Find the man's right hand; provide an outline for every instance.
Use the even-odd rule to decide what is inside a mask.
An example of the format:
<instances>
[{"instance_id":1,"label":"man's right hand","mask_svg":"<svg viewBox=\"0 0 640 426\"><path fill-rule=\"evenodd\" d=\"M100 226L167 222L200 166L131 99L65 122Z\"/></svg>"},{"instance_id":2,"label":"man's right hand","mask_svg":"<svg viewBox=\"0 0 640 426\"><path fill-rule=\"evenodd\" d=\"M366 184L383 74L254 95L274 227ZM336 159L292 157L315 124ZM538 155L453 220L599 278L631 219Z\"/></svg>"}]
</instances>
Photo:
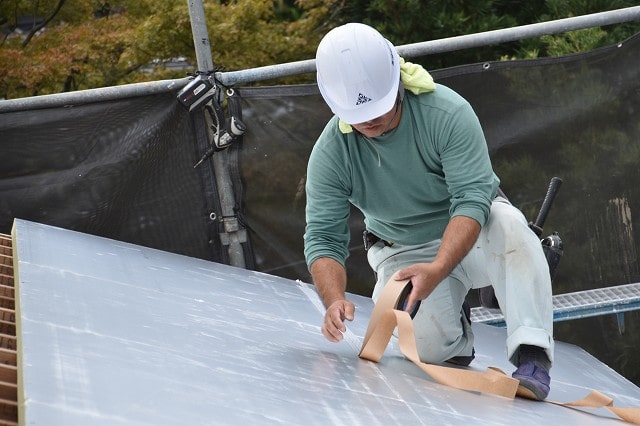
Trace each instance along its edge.
<instances>
[{"instance_id":1,"label":"man's right hand","mask_svg":"<svg viewBox=\"0 0 640 426\"><path fill-rule=\"evenodd\" d=\"M352 321L354 320L355 306L352 302L344 299L334 301L327 309L322 327L322 332L326 339L332 342L340 342L343 338L343 333L346 332L345 320Z\"/></svg>"}]
</instances>

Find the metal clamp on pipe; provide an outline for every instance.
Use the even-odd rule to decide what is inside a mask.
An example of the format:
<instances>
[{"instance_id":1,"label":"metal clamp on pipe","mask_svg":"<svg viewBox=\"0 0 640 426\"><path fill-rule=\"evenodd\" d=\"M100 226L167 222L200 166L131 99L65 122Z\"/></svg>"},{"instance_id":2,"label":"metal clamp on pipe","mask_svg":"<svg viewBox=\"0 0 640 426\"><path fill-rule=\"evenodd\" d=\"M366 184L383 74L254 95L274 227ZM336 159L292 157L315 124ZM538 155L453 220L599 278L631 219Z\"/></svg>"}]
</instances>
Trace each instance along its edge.
<instances>
[{"instance_id":1,"label":"metal clamp on pipe","mask_svg":"<svg viewBox=\"0 0 640 426\"><path fill-rule=\"evenodd\" d=\"M192 81L185 86L177 95L178 101L191 112L198 111L203 107L205 115L210 143L207 149L199 160L193 167L196 168L215 153L228 147L242 136L246 130L246 126L240 118L241 114L240 102L234 90L229 88L226 92L227 102L231 116L227 119L222 104L222 93L218 84L213 76L213 72L206 73L198 72Z\"/></svg>"}]
</instances>

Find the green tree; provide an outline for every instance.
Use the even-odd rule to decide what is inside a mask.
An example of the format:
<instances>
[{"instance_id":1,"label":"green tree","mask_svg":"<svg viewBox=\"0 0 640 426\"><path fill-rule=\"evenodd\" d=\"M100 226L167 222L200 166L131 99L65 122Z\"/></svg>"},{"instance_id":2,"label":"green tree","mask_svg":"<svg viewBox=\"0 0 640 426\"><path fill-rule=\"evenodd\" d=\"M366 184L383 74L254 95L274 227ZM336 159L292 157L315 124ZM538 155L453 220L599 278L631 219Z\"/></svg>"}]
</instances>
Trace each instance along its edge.
<instances>
[{"instance_id":1,"label":"green tree","mask_svg":"<svg viewBox=\"0 0 640 426\"><path fill-rule=\"evenodd\" d=\"M516 58L529 58L553 56L560 56L573 53L589 51L599 47L615 44L629 37L640 30L640 22L630 22L611 26L573 31L561 34L544 36L519 42L512 54ZM561 19L635 6L637 6L637 2L625 0L615 0L611 1L597 0L590 1L582 0L549 0L544 2L530 3L529 8L535 3L538 13L529 18L530 22L524 22L526 15L518 15L518 25ZM515 1L505 1L503 10L516 13L518 8ZM535 20L530 19L535 15Z\"/></svg>"},{"instance_id":2,"label":"green tree","mask_svg":"<svg viewBox=\"0 0 640 426\"><path fill-rule=\"evenodd\" d=\"M437 0L423 1L355 0L345 6L342 22L351 21L363 22L375 27L396 45L438 39L560 19L627 7L636 6L636 2L627 0L604 1L568 0L535 0L528 2L513 0ZM433 55L414 59L429 69L442 68L465 64L495 60L555 56L584 51L619 42L640 30L640 24L636 22L578 31L552 36L546 36L526 40Z\"/></svg>"},{"instance_id":3,"label":"green tree","mask_svg":"<svg viewBox=\"0 0 640 426\"><path fill-rule=\"evenodd\" d=\"M412 0L408 1L356 0L345 6L345 15L350 20L366 23L373 26L383 33L390 41L396 45L432 40L510 27L516 25L515 19L508 15L500 15L494 6L495 0L438 0L424 1ZM469 49L454 53L432 55L421 61L428 69L442 68L454 65L477 62L493 57L500 57L495 52L499 48L486 46L481 48Z\"/></svg>"},{"instance_id":4,"label":"green tree","mask_svg":"<svg viewBox=\"0 0 640 426\"><path fill-rule=\"evenodd\" d=\"M6 34L0 46L0 97L12 98L115 85L134 82L183 77L187 71L195 71L195 54L188 9L186 1L164 0L127 0L113 1L108 5L87 0L47 1L0 1L0 22ZM233 2L219 2L209 1L204 3L214 63L219 69L234 70L310 58L324 32L318 29L329 9L323 1L301 1L298 6L282 3L279 16L273 2L265 0L241 0ZM174 58L185 58L194 66L190 69L176 71L166 68L166 61ZM26 16L34 21L27 34L20 36L17 23ZM47 16L45 30L34 30L42 24L41 16Z\"/></svg>"}]
</instances>

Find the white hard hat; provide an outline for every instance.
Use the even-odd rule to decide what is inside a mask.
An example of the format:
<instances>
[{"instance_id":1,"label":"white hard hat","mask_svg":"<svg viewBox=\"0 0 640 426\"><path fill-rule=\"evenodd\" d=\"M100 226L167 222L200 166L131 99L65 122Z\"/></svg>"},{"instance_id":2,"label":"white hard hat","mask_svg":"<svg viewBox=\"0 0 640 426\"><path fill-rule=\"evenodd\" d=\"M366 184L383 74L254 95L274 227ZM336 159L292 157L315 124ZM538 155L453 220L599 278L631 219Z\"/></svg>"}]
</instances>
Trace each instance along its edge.
<instances>
[{"instance_id":1,"label":"white hard hat","mask_svg":"<svg viewBox=\"0 0 640 426\"><path fill-rule=\"evenodd\" d=\"M394 46L372 27L358 23L350 23L333 29L325 35L318 47L316 55L317 83L325 101L334 113L345 122L349 124L363 123L385 114L393 108L398 92L400 77L400 69L399 58Z\"/></svg>"}]
</instances>

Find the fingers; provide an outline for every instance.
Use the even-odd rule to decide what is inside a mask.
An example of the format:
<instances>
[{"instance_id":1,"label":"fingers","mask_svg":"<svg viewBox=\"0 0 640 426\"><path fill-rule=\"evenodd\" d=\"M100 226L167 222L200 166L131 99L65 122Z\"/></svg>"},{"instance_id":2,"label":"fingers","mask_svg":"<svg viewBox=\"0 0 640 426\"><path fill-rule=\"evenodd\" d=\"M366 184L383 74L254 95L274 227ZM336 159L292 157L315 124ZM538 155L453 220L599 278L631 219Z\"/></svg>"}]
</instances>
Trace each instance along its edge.
<instances>
[{"instance_id":1,"label":"fingers","mask_svg":"<svg viewBox=\"0 0 640 426\"><path fill-rule=\"evenodd\" d=\"M353 321L355 313L355 306L352 302L345 301L344 308L344 319L348 320L349 321Z\"/></svg>"},{"instance_id":2,"label":"fingers","mask_svg":"<svg viewBox=\"0 0 640 426\"><path fill-rule=\"evenodd\" d=\"M411 279L415 274L414 268L413 265L397 271L393 274L392 278L397 281L405 280L407 279Z\"/></svg>"},{"instance_id":3,"label":"fingers","mask_svg":"<svg viewBox=\"0 0 640 426\"><path fill-rule=\"evenodd\" d=\"M346 332L346 327L343 320L353 321L354 317L355 308L354 304L346 300L339 300L330 305L327 309L322 327L322 332L326 339L332 342L340 342L343 338L343 333Z\"/></svg>"},{"instance_id":4,"label":"fingers","mask_svg":"<svg viewBox=\"0 0 640 426\"><path fill-rule=\"evenodd\" d=\"M340 316L335 315L335 311L327 311L322 328L322 333L326 339L332 342L337 342L342 341L343 337L342 333L347 330Z\"/></svg>"}]
</instances>

